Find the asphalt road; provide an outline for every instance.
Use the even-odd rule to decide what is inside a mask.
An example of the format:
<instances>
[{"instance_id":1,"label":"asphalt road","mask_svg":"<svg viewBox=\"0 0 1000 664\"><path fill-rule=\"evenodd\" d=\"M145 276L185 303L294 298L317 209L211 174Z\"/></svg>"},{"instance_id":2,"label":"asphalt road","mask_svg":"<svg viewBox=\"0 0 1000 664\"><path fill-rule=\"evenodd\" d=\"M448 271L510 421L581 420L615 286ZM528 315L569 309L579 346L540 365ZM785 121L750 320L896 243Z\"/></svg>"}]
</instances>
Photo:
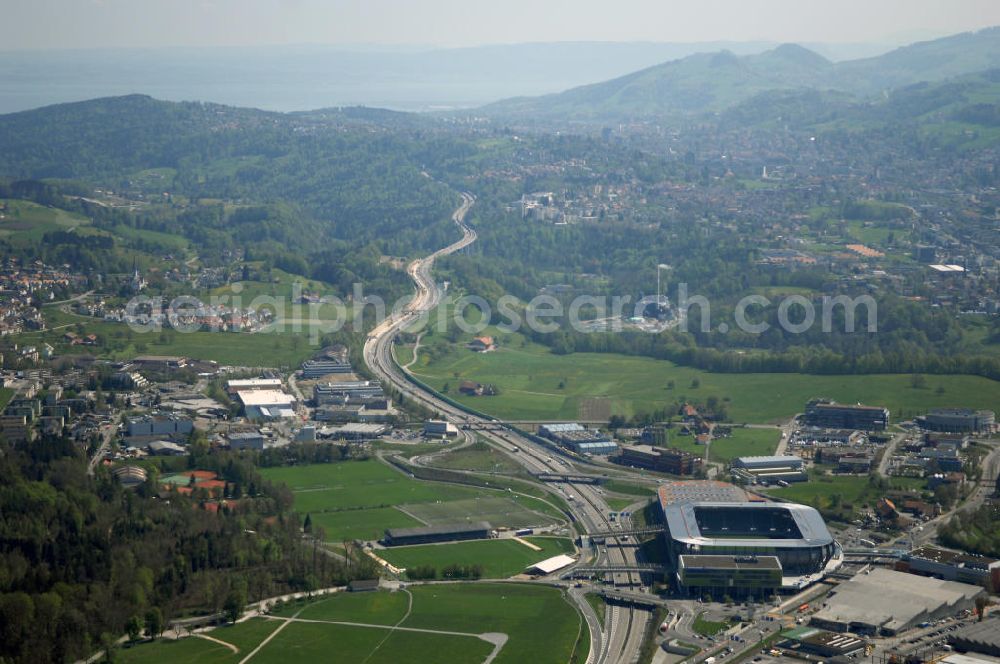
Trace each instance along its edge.
<instances>
[{"instance_id":1,"label":"asphalt road","mask_svg":"<svg viewBox=\"0 0 1000 664\"><path fill-rule=\"evenodd\" d=\"M370 333L364 347L364 359L370 370L386 383L390 384L408 400L418 403L459 426L489 422L487 418L476 416L452 405L439 395L412 382L396 362L392 351L394 338L398 333L438 305L444 293L432 277L433 264L437 257L457 252L476 241L476 232L463 221L476 199L470 194L462 193L463 202L452 217L462 232L461 239L427 257L413 261L406 269L415 285L415 296L403 311L377 325ZM588 661L599 664L635 661L650 614L646 610L615 606L609 607L603 629L583 597L583 593L570 593L590 625L591 649ZM568 472L573 468L555 453L508 429L496 431L482 431L480 435L489 443L507 452L530 472ZM564 492L574 516L588 532L610 529L607 504L591 485L564 484ZM636 563L637 548L612 539L603 548L609 562ZM637 573L617 575L616 582L626 586L637 586L642 584Z\"/></svg>"}]
</instances>

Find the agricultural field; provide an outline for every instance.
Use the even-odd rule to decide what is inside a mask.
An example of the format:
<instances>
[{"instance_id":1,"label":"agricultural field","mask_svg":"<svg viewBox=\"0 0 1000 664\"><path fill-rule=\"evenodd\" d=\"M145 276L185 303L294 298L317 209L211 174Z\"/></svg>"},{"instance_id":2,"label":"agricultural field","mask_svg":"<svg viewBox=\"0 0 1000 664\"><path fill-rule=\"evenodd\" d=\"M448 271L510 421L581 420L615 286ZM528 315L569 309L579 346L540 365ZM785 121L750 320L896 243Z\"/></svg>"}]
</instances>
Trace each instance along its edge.
<instances>
[{"instance_id":1,"label":"agricultural field","mask_svg":"<svg viewBox=\"0 0 1000 664\"><path fill-rule=\"evenodd\" d=\"M218 362L225 365L245 366L294 367L315 353L317 349L311 345L308 334L304 332L299 334L214 332L202 331L183 333L173 330L142 332L132 330L126 325L63 312L54 307L43 309L49 329L41 332L31 332L21 335L27 340L38 343L48 342L60 353L80 353L82 348L68 346L62 337L68 329L85 333L95 333L99 339L99 345L89 349L93 354L114 359L129 359L141 354L178 355Z\"/></svg>"},{"instance_id":2,"label":"agricultural field","mask_svg":"<svg viewBox=\"0 0 1000 664\"><path fill-rule=\"evenodd\" d=\"M712 461L724 463L729 463L733 458L745 456L764 456L773 454L778 444L781 433L778 429L733 428L731 435L723 438L715 438L711 439L709 455Z\"/></svg>"},{"instance_id":3,"label":"agricultural field","mask_svg":"<svg viewBox=\"0 0 1000 664\"><path fill-rule=\"evenodd\" d=\"M261 469L263 476L274 482L287 484L295 496L295 509L302 514L309 514L314 524L323 528L326 541L335 543L348 539L372 540L381 537L386 527L405 527L485 520L496 526L505 525L515 527L545 525L557 522L555 510L534 497L457 485L417 480L376 460Z\"/></svg>"},{"instance_id":4,"label":"agricultural field","mask_svg":"<svg viewBox=\"0 0 1000 664\"><path fill-rule=\"evenodd\" d=\"M464 566L482 565L483 578L507 578L524 572L528 566L559 554L575 552L572 542L565 538L525 538L543 549L536 551L513 539L478 540L450 543L392 547L377 551L378 555L396 566L404 568L433 567L438 571L438 578L444 579L443 568L452 564Z\"/></svg>"},{"instance_id":5,"label":"agricultural field","mask_svg":"<svg viewBox=\"0 0 1000 664\"><path fill-rule=\"evenodd\" d=\"M875 487L867 476L840 476L820 474L813 471L808 482L794 483L787 487L777 487L766 490L769 494L783 499L812 506L820 510L826 516L835 516L841 519L848 519L864 506L873 506L878 499L886 495L886 490ZM920 492L926 485L926 480L919 478L887 478L889 490Z\"/></svg>"},{"instance_id":6,"label":"agricultural field","mask_svg":"<svg viewBox=\"0 0 1000 664\"><path fill-rule=\"evenodd\" d=\"M702 402L713 396L726 401L730 418L737 423L777 423L802 411L808 398L822 396L843 402L887 406L896 421L917 415L933 407L964 406L974 408L992 408L1000 398L1000 382L976 376L960 375L927 375L925 386L915 387L909 374L850 375L758 374L725 374L708 372L660 360L612 354L578 353L557 356L542 346L525 341L518 335L509 335L495 352L477 353L466 350L461 343L452 345L435 338L432 352L421 351L411 370L419 379L464 404L501 419L578 419L586 399L609 398L612 412L626 416L670 407L686 400ZM501 390L498 396L465 396L456 390L461 379L496 385Z\"/></svg>"},{"instance_id":7,"label":"agricultural field","mask_svg":"<svg viewBox=\"0 0 1000 664\"><path fill-rule=\"evenodd\" d=\"M485 631L507 636L493 660L499 664L511 664L527 661L552 662L582 661L588 641L585 623L559 590L547 587L510 584L452 584L420 586L394 593L382 591L360 595L341 593L309 603L295 603L275 613L275 617L252 619L237 625L217 628L205 634L212 639L192 637L176 641L161 640L124 649L121 661L181 664L235 664L239 662L292 664L319 661L390 663L404 661L432 662L441 664L482 662L497 649L496 643L481 636ZM254 652L271 635L271 640Z\"/></svg>"},{"instance_id":8,"label":"agricultural field","mask_svg":"<svg viewBox=\"0 0 1000 664\"><path fill-rule=\"evenodd\" d=\"M41 205L28 201L16 199L0 199L0 238L17 245L41 241L46 233L90 227L90 221L86 217L67 211ZM87 232L96 232L91 228L87 228Z\"/></svg>"},{"instance_id":9,"label":"agricultural field","mask_svg":"<svg viewBox=\"0 0 1000 664\"><path fill-rule=\"evenodd\" d=\"M276 314L275 331L285 334L293 332L293 325L299 325L306 330L312 318L325 325L338 321L345 323L352 319L352 309L347 303L349 294L334 291L333 287L321 281L308 279L271 267L264 276L269 278L238 281L196 295L207 300L212 297L219 298L226 302L257 310L268 309ZM331 303L323 303L313 307L303 304L296 303L296 299L307 293L328 297L337 297L345 303L342 309ZM254 262L253 267L260 267Z\"/></svg>"},{"instance_id":10,"label":"agricultural field","mask_svg":"<svg viewBox=\"0 0 1000 664\"><path fill-rule=\"evenodd\" d=\"M140 229L125 225L118 225L113 228L113 234L119 237L142 241L159 247L165 250L169 250L186 255L189 248L189 241L182 236L174 234L145 229Z\"/></svg>"}]
</instances>

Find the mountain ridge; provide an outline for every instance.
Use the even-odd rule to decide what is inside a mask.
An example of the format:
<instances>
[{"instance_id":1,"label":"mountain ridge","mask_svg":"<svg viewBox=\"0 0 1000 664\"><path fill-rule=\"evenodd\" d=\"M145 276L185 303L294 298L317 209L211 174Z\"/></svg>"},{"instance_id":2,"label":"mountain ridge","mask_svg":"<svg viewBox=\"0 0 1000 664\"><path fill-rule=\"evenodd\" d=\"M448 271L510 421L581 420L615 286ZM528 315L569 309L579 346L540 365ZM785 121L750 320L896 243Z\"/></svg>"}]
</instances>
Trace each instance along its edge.
<instances>
[{"instance_id":1,"label":"mountain ridge","mask_svg":"<svg viewBox=\"0 0 1000 664\"><path fill-rule=\"evenodd\" d=\"M757 54L737 55L727 50L695 54L669 61L609 80L539 97L518 97L489 104L478 109L482 114L505 120L554 121L561 118L573 122L623 122L645 119L661 119L703 113L719 113L764 92L796 89L831 90L866 97L920 82L934 82L991 69L1000 61L1000 26L904 46L877 57L833 63L814 51L794 43L787 43Z\"/></svg>"}]
</instances>

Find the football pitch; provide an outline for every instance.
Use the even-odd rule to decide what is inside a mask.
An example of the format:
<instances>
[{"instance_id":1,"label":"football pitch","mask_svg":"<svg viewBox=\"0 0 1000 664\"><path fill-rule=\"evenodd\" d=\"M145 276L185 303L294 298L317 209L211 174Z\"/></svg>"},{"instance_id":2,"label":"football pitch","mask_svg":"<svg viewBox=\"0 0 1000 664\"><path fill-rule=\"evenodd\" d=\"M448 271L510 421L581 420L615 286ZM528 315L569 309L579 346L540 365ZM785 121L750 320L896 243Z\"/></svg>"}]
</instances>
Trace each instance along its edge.
<instances>
[{"instance_id":1,"label":"football pitch","mask_svg":"<svg viewBox=\"0 0 1000 664\"><path fill-rule=\"evenodd\" d=\"M419 585L395 592L381 591L361 594L339 593L316 601L289 605L269 617L251 619L237 625L217 628L204 634L175 641L164 640L123 649L121 660L128 664L142 662L181 664L246 664L326 662L424 662L442 664L476 664L495 654L495 664L584 661L587 653L575 651L588 643L585 622L557 588L519 584L451 584L443 585Z\"/></svg>"},{"instance_id":2,"label":"football pitch","mask_svg":"<svg viewBox=\"0 0 1000 664\"><path fill-rule=\"evenodd\" d=\"M572 542L564 538L528 538L532 544L541 547L541 551L536 551L513 539L480 540L449 543L393 547L374 552L397 567L408 568L429 566L437 570L439 579L445 579L443 569L452 564L464 566L481 565L484 578L506 578L525 572L528 566L560 554L571 554L575 551Z\"/></svg>"},{"instance_id":3,"label":"football pitch","mask_svg":"<svg viewBox=\"0 0 1000 664\"><path fill-rule=\"evenodd\" d=\"M537 498L506 492L415 479L376 460L366 460L262 469L262 475L272 482L286 484L294 493L296 510L302 514L308 513L314 525L323 528L325 541L338 542L350 539L373 540L380 538L386 528L449 524L486 520L493 526L523 527L548 525L561 521L556 510Z\"/></svg>"}]
</instances>

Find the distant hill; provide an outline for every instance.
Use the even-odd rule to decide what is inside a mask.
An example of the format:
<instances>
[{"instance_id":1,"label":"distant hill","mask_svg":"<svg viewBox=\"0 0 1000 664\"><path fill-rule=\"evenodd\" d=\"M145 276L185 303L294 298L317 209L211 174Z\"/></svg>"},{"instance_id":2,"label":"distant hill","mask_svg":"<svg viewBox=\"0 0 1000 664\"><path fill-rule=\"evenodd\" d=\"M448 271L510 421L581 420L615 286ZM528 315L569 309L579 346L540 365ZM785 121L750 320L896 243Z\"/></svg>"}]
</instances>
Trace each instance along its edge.
<instances>
[{"instance_id":1,"label":"distant hill","mask_svg":"<svg viewBox=\"0 0 1000 664\"><path fill-rule=\"evenodd\" d=\"M935 81L994 68L1000 66L1000 26L973 32L963 33L931 41L920 42L899 48L877 57L844 62L837 65L831 86L860 92L876 92L908 85L923 81Z\"/></svg>"},{"instance_id":2,"label":"distant hill","mask_svg":"<svg viewBox=\"0 0 1000 664\"><path fill-rule=\"evenodd\" d=\"M820 132L827 130L861 131L892 126L895 132L907 127L918 131L923 137L933 137L942 145L978 147L1000 143L1000 68L984 71L934 82L922 82L900 87L871 98L860 98L849 93L830 90L783 90L764 92L733 106L718 114L716 120L722 128L782 128Z\"/></svg>"},{"instance_id":3,"label":"distant hill","mask_svg":"<svg viewBox=\"0 0 1000 664\"><path fill-rule=\"evenodd\" d=\"M1000 63L1000 27L906 46L877 57L834 63L813 51L794 44L786 44L759 54L738 56L729 51L697 54L651 67L605 82L574 88L558 94L506 100L480 108L481 113L503 119L613 123L639 119L668 119L698 114L722 112L765 92L789 91L840 92L862 97L921 82L933 82L989 69Z\"/></svg>"},{"instance_id":4,"label":"distant hill","mask_svg":"<svg viewBox=\"0 0 1000 664\"><path fill-rule=\"evenodd\" d=\"M720 110L762 91L782 88L809 87L834 65L818 55L799 46L785 45L758 55L738 56L729 51L697 54L642 70L610 81L580 87L558 94L502 101L481 109L488 114L526 116L548 119L559 118L609 121L680 112L685 113Z\"/></svg>"},{"instance_id":5,"label":"distant hill","mask_svg":"<svg viewBox=\"0 0 1000 664\"><path fill-rule=\"evenodd\" d=\"M452 149L445 140L431 148L415 129L432 118L365 108L329 109L299 114L286 114L198 102L166 102L139 94L64 104L0 116L0 178L76 180L89 188L99 186L142 195L145 200L162 200L165 193L181 201L247 201L264 207L232 226L222 205L214 211L195 205L177 220L190 240L220 244L232 233L241 234L242 241L270 242L298 252L315 246L315 238L338 239L360 246L378 240L398 254L442 245L454 231L449 216L457 195L445 185L425 176L423 162L434 155L433 149Z\"/></svg>"}]
</instances>

